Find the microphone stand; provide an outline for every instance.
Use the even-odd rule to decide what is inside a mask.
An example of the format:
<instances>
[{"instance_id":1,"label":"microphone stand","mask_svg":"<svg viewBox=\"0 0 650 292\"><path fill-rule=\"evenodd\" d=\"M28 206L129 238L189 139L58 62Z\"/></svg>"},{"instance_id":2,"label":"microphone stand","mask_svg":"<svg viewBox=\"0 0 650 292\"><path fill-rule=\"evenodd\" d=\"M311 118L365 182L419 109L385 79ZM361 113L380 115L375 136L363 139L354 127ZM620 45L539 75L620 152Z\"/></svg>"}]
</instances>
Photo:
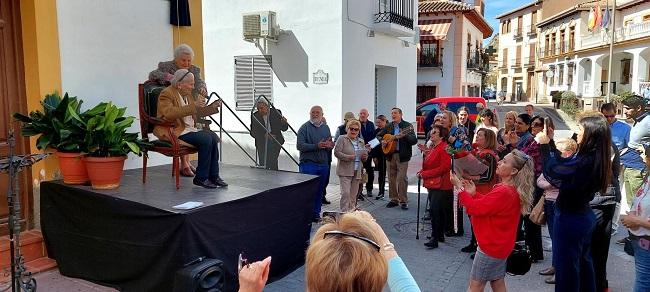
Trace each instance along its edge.
<instances>
[{"instance_id":1,"label":"microphone stand","mask_svg":"<svg viewBox=\"0 0 650 292\"><path fill-rule=\"evenodd\" d=\"M50 155L49 153L29 155L14 155L15 141L13 130L10 130L8 139L9 149L9 156L4 159L0 159L0 172L6 172L9 176L7 196L7 201L9 213L8 223L10 244L11 292L26 291L31 292L36 290L37 284L31 273L27 271L24 265L24 259L20 250L20 219L21 201L17 176L17 173L24 168L29 167L38 161ZM3 291L9 288L4 286Z\"/></svg>"}]
</instances>

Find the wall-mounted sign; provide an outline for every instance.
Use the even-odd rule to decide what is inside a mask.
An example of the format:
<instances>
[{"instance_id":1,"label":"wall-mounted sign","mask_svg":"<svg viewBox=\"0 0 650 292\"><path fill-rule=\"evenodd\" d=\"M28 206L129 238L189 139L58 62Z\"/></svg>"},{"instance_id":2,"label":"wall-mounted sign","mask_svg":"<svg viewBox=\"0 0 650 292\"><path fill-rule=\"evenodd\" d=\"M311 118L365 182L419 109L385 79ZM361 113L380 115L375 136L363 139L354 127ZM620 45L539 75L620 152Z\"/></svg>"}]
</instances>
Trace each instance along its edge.
<instances>
[{"instance_id":1,"label":"wall-mounted sign","mask_svg":"<svg viewBox=\"0 0 650 292\"><path fill-rule=\"evenodd\" d=\"M329 74L324 72L321 68L317 72L313 73L313 83L316 84L328 84Z\"/></svg>"}]
</instances>

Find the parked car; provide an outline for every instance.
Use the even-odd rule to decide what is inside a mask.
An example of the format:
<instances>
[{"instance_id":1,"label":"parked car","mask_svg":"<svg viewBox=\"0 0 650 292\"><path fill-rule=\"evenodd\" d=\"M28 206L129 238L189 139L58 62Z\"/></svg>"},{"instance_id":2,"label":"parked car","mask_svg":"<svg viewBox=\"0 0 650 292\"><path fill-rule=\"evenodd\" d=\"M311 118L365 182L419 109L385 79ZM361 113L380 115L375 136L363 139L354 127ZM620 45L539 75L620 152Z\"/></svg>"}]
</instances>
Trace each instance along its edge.
<instances>
[{"instance_id":1,"label":"parked car","mask_svg":"<svg viewBox=\"0 0 650 292\"><path fill-rule=\"evenodd\" d=\"M416 112L417 132L418 136L424 136L424 128L423 124L426 117L429 112L434 109L439 110L439 103L447 103L447 109L455 113L457 112L460 107L464 106L469 109L470 119L475 120L478 114L476 106L477 103L482 103L487 108L486 100L481 97L438 97L426 101L420 104L416 108Z\"/></svg>"},{"instance_id":2,"label":"parked car","mask_svg":"<svg viewBox=\"0 0 650 292\"><path fill-rule=\"evenodd\" d=\"M494 99L496 99L496 91L489 89L488 89L483 92L482 97L487 100Z\"/></svg>"}]
</instances>

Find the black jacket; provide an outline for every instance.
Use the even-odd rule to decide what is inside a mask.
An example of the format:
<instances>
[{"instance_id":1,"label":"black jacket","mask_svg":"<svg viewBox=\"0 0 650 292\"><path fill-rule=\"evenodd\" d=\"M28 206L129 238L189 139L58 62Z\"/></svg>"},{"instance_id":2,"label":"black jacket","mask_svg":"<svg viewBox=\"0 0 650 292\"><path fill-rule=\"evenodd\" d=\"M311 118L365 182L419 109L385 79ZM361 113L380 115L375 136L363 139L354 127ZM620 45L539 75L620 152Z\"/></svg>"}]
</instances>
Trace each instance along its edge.
<instances>
[{"instance_id":1,"label":"black jacket","mask_svg":"<svg viewBox=\"0 0 650 292\"><path fill-rule=\"evenodd\" d=\"M285 142L282 132L288 130L288 123L282 122L281 115L274 109L269 109L269 122L271 129L271 135L272 133L281 145ZM265 135L267 131L264 124L264 120L262 116L259 112L255 112L251 118L251 134L255 139L257 144L258 141L262 143L265 141ZM273 138L268 140L273 141Z\"/></svg>"},{"instance_id":2,"label":"black jacket","mask_svg":"<svg viewBox=\"0 0 650 292\"><path fill-rule=\"evenodd\" d=\"M412 154L412 146L417 144L417 138L415 132L412 125L406 121L402 120L399 124L400 130L403 130L410 126L413 130L408 133L404 138L398 140L399 146L399 152L400 162L405 162L410 161ZM380 141L383 140L383 136L386 134L393 134L394 127L393 122L389 122L384 129L378 132L376 136Z\"/></svg>"}]
</instances>

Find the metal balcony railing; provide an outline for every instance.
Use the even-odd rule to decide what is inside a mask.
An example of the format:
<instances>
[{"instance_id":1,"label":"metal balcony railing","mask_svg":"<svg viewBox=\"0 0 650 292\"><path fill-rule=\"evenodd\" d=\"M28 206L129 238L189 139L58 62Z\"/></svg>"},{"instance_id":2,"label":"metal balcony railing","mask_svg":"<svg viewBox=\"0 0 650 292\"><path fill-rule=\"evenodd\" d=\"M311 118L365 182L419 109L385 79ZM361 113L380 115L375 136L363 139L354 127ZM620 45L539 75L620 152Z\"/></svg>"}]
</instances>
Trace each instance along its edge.
<instances>
[{"instance_id":1,"label":"metal balcony railing","mask_svg":"<svg viewBox=\"0 0 650 292\"><path fill-rule=\"evenodd\" d=\"M420 57L418 65L421 67L442 67L442 57L441 55L437 55L433 53L427 52L425 49L420 55Z\"/></svg>"},{"instance_id":2,"label":"metal balcony railing","mask_svg":"<svg viewBox=\"0 0 650 292\"><path fill-rule=\"evenodd\" d=\"M519 58L515 58L511 59L509 65L510 63L510 67L521 67L521 59Z\"/></svg>"},{"instance_id":3,"label":"metal balcony railing","mask_svg":"<svg viewBox=\"0 0 650 292\"><path fill-rule=\"evenodd\" d=\"M481 56L480 51L473 50L469 52L468 57L466 62L467 68L468 69L472 69L483 70L484 68Z\"/></svg>"},{"instance_id":4,"label":"metal balcony railing","mask_svg":"<svg viewBox=\"0 0 650 292\"><path fill-rule=\"evenodd\" d=\"M529 25L528 28L527 32L527 36L532 37L537 35L536 26L534 25Z\"/></svg>"},{"instance_id":5,"label":"metal balcony railing","mask_svg":"<svg viewBox=\"0 0 650 292\"><path fill-rule=\"evenodd\" d=\"M522 27L518 27L513 33L513 37L514 39L518 39L523 37L523 31Z\"/></svg>"},{"instance_id":6,"label":"metal balcony railing","mask_svg":"<svg viewBox=\"0 0 650 292\"><path fill-rule=\"evenodd\" d=\"M413 0L378 0L378 12L375 16L374 21L376 23L388 22L389 23L397 24L410 29L413 29L413 15L414 5Z\"/></svg>"},{"instance_id":7,"label":"metal balcony railing","mask_svg":"<svg viewBox=\"0 0 650 292\"><path fill-rule=\"evenodd\" d=\"M643 23L632 24L622 27L617 28L615 31L615 41L618 42L636 39L643 37L650 36L650 22ZM606 45L610 43L610 34L604 30L601 30L591 33L591 35L586 35L581 38L580 49L584 49Z\"/></svg>"}]
</instances>

